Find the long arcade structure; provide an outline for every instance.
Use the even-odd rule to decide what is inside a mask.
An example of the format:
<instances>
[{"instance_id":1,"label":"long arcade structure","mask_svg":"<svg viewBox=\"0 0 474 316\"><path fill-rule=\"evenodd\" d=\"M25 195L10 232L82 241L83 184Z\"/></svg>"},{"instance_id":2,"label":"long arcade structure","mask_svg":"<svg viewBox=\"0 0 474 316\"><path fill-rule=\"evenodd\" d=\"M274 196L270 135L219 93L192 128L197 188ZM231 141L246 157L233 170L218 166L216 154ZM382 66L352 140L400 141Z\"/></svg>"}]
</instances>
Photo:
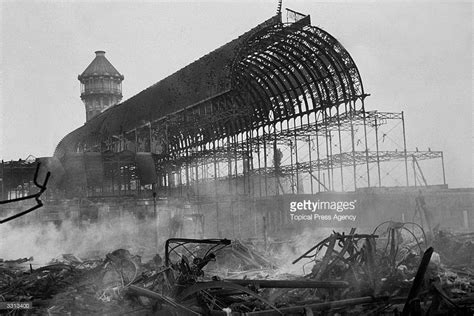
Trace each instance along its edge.
<instances>
[{"instance_id":1,"label":"long arcade structure","mask_svg":"<svg viewBox=\"0 0 474 316\"><path fill-rule=\"evenodd\" d=\"M55 182L60 189L78 196L149 195L151 190L163 196L202 199L230 196L262 197L285 194L313 193L327 191L351 191L363 187L426 185L432 180L426 178L420 165L421 160L442 159L442 151L407 151L404 114L366 111L364 101L367 96L357 67L350 55L336 39L318 27L311 26L310 17L288 10L291 20L283 22L280 13L237 38L171 75L126 101L110 107L87 121L85 125L66 135L58 145L53 158L43 160L50 168L57 169ZM445 184L443 165L442 183Z\"/></svg>"}]
</instances>

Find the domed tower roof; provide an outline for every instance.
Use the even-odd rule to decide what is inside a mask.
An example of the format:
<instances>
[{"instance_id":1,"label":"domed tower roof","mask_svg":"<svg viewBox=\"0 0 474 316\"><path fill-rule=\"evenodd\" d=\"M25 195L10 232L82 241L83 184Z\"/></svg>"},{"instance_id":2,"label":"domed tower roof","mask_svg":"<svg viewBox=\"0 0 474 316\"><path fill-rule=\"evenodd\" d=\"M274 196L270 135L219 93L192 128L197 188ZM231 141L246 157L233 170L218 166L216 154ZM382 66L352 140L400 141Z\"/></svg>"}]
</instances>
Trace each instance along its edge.
<instances>
[{"instance_id":1,"label":"domed tower roof","mask_svg":"<svg viewBox=\"0 0 474 316\"><path fill-rule=\"evenodd\" d=\"M120 74L114 66L109 62L105 56L105 51L95 51L96 56L94 59L84 71L78 78L80 80L83 78L93 76L109 76L121 78L123 80L124 76Z\"/></svg>"},{"instance_id":2,"label":"domed tower roof","mask_svg":"<svg viewBox=\"0 0 474 316\"><path fill-rule=\"evenodd\" d=\"M122 98L122 88L121 83L124 79L124 76L118 72L116 68L106 59L104 51L95 51L96 55L94 59L78 78L80 82L81 98L83 100L86 110L86 120L89 120L107 108L120 102Z\"/></svg>"}]
</instances>

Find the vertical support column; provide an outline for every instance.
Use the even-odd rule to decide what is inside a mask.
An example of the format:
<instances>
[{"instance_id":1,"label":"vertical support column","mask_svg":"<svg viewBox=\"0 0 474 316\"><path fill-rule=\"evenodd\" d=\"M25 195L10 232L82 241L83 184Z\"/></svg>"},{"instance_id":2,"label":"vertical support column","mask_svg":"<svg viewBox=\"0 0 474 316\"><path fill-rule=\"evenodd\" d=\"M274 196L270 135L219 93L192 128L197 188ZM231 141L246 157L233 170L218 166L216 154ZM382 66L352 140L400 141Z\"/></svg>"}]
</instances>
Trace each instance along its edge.
<instances>
[{"instance_id":1,"label":"vertical support column","mask_svg":"<svg viewBox=\"0 0 474 316\"><path fill-rule=\"evenodd\" d=\"M202 162L200 163L201 171L201 177L203 184L204 186L205 184L205 182L208 175L207 172L207 161L206 159L202 159ZM202 152L206 152L206 148L207 149L204 144L200 146L200 151Z\"/></svg>"},{"instance_id":2,"label":"vertical support column","mask_svg":"<svg viewBox=\"0 0 474 316\"><path fill-rule=\"evenodd\" d=\"M308 146L309 164L309 171L310 175L309 180L310 178L310 184L311 194L314 194L313 178L312 171L312 154L311 141L311 137L312 136L308 135ZM309 120L308 123L309 125Z\"/></svg>"},{"instance_id":3,"label":"vertical support column","mask_svg":"<svg viewBox=\"0 0 474 316\"><path fill-rule=\"evenodd\" d=\"M343 164L342 149L341 130L340 114L339 110L339 106L336 107L337 111L338 129L338 134L339 148L340 162L340 166L341 186L341 191L345 192L344 191L344 183Z\"/></svg>"},{"instance_id":4,"label":"vertical support column","mask_svg":"<svg viewBox=\"0 0 474 316\"><path fill-rule=\"evenodd\" d=\"M412 163L414 178L414 186L417 187L417 175L416 170L415 159L413 155L413 158Z\"/></svg>"},{"instance_id":5,"label":"vertical support column","mask_svg":"<svg viewBox=\"0 0 474 316\"><path fill-rule=\"evenodd\" d=\"M267 216L263 216L263 231L264 247L265 252L267 249L267 223L268 213L267 211Z\"/></svg>"},{"instance_id":6,"label":"vertical support column","mask_svg":"<svg viewBox=\"0 0 474 316\"><path fill-rule=\"evenodd\" d=\"M329 131L329 147L330 167L330 176L328 172L328 180L330 180L328 184L330 190L334 191L334 182L335 184L334 169L333 150L332 136L332 132L331 129L328 129L328 124L326 124L326 130ZM332 117L330 112L329 115L329 124L331 124L330 120L331 120ZM328 108L329 112L332 110Z\"/></svg>"},{"instance_id":7,"label":"vertical support column","mask_svg":"<svg viewBox=\"0 0 474 316\"><path fill-rule=\"evenodd\" d=\"M2 166L2 171L1 176L2 174L1 192L1 200L6 200L9 198L5 197L5 169L4 162L3 159L1 164Z\"/></svg>"},{"instance_id":8,"label":"vertical support column","mask_svg":"<svg viewBox=\"0 0 474 316\"><path fill-rule=\"evenodd\" d=\"M118 157L117 159L117 170L119 170L118 181L118 192L119 196L122 195L121 190L122 192L123 174L123 167L121 167L120 159Z\"/></svg>"},{"instance_id":9,"label":"vertical support column","mask_svg":"<svg viewBox=\"0 0 474 316\"><path fill-rule=\"evenodd\" d=\"M293 141L290 140L290 161L291 179L291 190L292 194L295 194L295 184L293 168Z\"/></svg>"},{"instance_id":10,"label":"vertical support column","mask_svg":"<svg viewBox=\"0 0 474 316\"><path fill-rule=\"evenodd\" d=\"M279 190L280 180L279 176L280 174L280 167L281 165L279 161L278 167L278 169L276 164L277 152L277 146L276 127L276 123L274 123L273 126L273 166L275 178L275 195L279 195L280 194Z\"/></svg>"},{"instance_id":11,"label":"vertical support column","mask_svg":"<svg viewBox=\"0 0 474 316\"><path fill-rule=\"evenodd\" d=\"M199 165L198 161L196 161L195 168L195 175L196 191L196 196L199 196L199 169L198 165Z\"/></svg>"},{"instance_id":12,"label":"vertical support column","mask_svg":"<svg viewBox=\"0 0 474 316\"><path fill-rule=\"evenodd\" d=\"M217 201L218 191L218 182L217 171L216 154L216 147L215 140L212 142L213 146L213 157L214 175L214 185L215 197Z\"/></svg>"},{"instance_id":13,"label":"vertical support column","mask_svg":"<svg viewBox=\"0 0 474 316\"><path fill-rule=\"evenodd\" d=\"M315 120L316 130L316 141L317 159L317 165L318 183L318 192L321 192L321 162L320 158L319 141L319 125L317 119L317 115L315 111L315 116L316 122Z\"/></svg>"},{"instance_id":14,"label":"vertical support column","mask_svg":"<svg viewBox=\"0 0 474 316\"><path fill-rule=\"evenodd\" d=\"M186 175L186 193L189 193L190 189L190 184L189 167L189 155L188 146L186 146L185 155L185 165L186 171L185 169Z\"/></svg>"},{"instance_id":15,"label":"vertical support column","mask_svg":"<svg viewBox=\"0 0 474 316\"><path fill-rule=\"evenodd\" d=\"M178 172L179 191L179 196L182 197L183 197L183 190L182 173L182 169L180 164L178 167L177 173Z\"/></svg>"},{"instance_id":16,"label":"vertical support column","mask_svg":"<svg viewBox=\"0 0 474 316\"><path fill-rule=\"evenodd\" d=\"M219 229L220 231L219 223L220 219L219 218L219 204L217 198L215 203L216 211L216 234L219 238L220 236L221 235Z\"/></svg>"},{"instance_id":17,"label":"vertical support column","mask_svg":"<svg viewBox=\"0 0 474 316\"><path fill-rule=\"evenodd\" d=\"M227 159L228 177L228 189L230 196L232 193L232 173L233 175L232 168L231 147L230 140L230 136L227 136Z\"/></svg>"},{"instance_id":18,"label":"vertical support column","mask_svg":"<svg viewBox=\"0 0 474 316\"><path fill-rule=\"evenodd\" d=\"M116 170L113 161L114 158L112 156L109 161L108 165L111 166L109 165L113 166L110 168L111 172L110 171L111 179L111 185L112 189L111 191L113 196L115 193L115 176L114 178L115 170Z\"/></svg>"},{"instance_id":19,"label":"vertical support column","mask_svg":"<svg viewBox=\"0 0 474 316\"><path fill-rule=\"evenodd\" d=\"M298 145L297 141L296 124L296 118L294 118L294 137L295 155L296 173L296 193L299 194L299 177L298 160Z\"/></svg>"},{"instance_id":20,"label":"vertical support column","mask_svg":"<svg viewBox=\"0 0 474 316\"><path fill-rule=\"evenodd\" d=\"M242 178L243 194L245 195L247 192L247 182L246 177L247 179L246 164L247 154L245 150L243 136L244 133L242 132L239 134L241 135L240 139L239 143L240 142L241 153L242 167ZM238 141L238 137L237 135L237 139Z\"/></svg>"},{"instance_id":21,"label":"vertical support column","mask_svg":"<svg viewBox=\"0 0 474 316\"><path fill-rule=\"evenodd\" d=\"M238 153L237 149L238 145L238 134L237 134L233 136L232 140L234 151L234 157L235 167L234 171L235 175L235 190L236 194L239 194L239 189L238 184L239 186L238 175Z\"/></svg>"},{"instance_id":22,"label":"vertical support column","mask_svg":"<svg viewBox=\"0 0 474 316\"><path fill-rule=\"evenodd\" d=\"M135 150L133 151L138 152L138 130L136 127L134 130L135 136L135 141L134 148Z\"/></svg>"},{"instance_id":23,"label":"vertical support column","mask_svg":"<svg viewBox=\"0 0 474 316\"><path fill-rule=\"evenodd\" d=\"M152 138L153 134L152 129L152 125L150 121L148 122L149 130L149 150L152 154L153 153L152 146Z\"/></svg>"},{"instance_id":24,"label":"vertical support column","mask_svg":"<svg viewBox=\"0 0 474 316\"><path fill-rule=\"evenodd\" d=\"M349 115L351 131L351 140L352 148L353 168L353 172L354 190L358 189L357 188L357 173L356 168L355 149L355 135L353 123L354 117L354 112L353 114L354 109L350 105Z\"/></svg>"},{"instance_id":25,"label":"vertical support column","mask_svg":"<svg viewBox=\"0 0 474 316\"><path fill-rule=\"evenodd\" d=\"M169 133L169 123L165 123L164 130L164 134L165 142L166 146L165 146L164 150L166 154L166 158L164 158L165 162L165 166L163 169L163 186L165 187L165 191L168 196L170 195L170 190L168 178L169 171L169 167L170 163L169 164L170 156L170 148Z\"/></svg>"},{"instance_id":26,"label":"vertical support column","mask_svg":"<svg viewBox=\"0 0 474 316\"><path fill-rule=\"evenodd\" d=\"M367 179L368 187L370 187L371 186L370 181L370 177L369 158L368 148L367 137L366 118L365 108L363 100L362 101L362 107L363 121L364 133L365 151L366 161Z\"/></svg>"},{"instance_id":27,"label":"vertical support column","mask_svg":"<svg viewBox=\"0 0 474 316\"><path fill-rule=\"evenodd\" d=\"M157 252L159 247L158 242L158 221L157 206L156 199L157 195L155 185L152 185L153 191L152 195L153 199L153 203L154 221L154 239L155 249Z\"/></svg>"},{"instance_id":28,"label":"vertical support column","mask_svg":"<svg viewBox=\"0 0 474 316\"><path fill-rule=\"evenodd\" d=\"M327 172L328 184L324 186L326 186L330 191L332 189L331 180L332 180L331 175L333 167L331 154L332 148L330 148L331 144L330 143L331 134L329 133L328 135L328 120L326 110L324 110L323 115L323 124L325 127L325 138L326 148L327 168Z\"/></svg>"},{"instance_id":29,"label":"vertical support column","mask_svg":"<svg viewBox=\"0 0 474 316\"><path fill-rule=\"evenodd\" d=\"M408 167L407 147L406 142L406 134L404 117L404 113L402 110L401 115L402 123L403 135L404 153L405 166L406 176L406 184L407 188L409 186Z\"/></svg>"},{"instance_id":30,"label":"vertical support column","mask_svg":"<svg viewBox=\"0 0 474 316\"><path fill-rule=\"evenodd\" d=\"M221 161L222 157L220 156L219 155L219 159L216 164L217 164L217 176L218 182L221 177ZM220 138L216 140L217 145L216 146L216 155L220 153L222 153L222 138L221 140Z\"/></svg>"},{"instance_id":31,"label":"vertical support column","mask_svg":"<svg viewBox=\"0 0 474 316\"><path fill-rule=\"evenodd\" d=\"M257 148L258 169L258 175L259 181L258 179L259 187L259 197L262 197L262 186L261 188L262 182L262 178L261 174L262 174L261 170L261 166L260 147L260 141L259 132L259 128L256 129Z\"/></svg>"},{"instance_id":32,"label":"vertical support column","mask_svg":"<svg viewBox=\"0 0 474 316\"><path fill-rule=\"evenodd\" d=\"M441 152L441 156L442 170L443 180L443 184L446 185L445 167L444 161L444 157L443 152Z\"/></svg>"},{"instance_id":33,"label":"vertical support column","mask_svg":"<svg viewBox=\"0 0 474 316\"><path fill-rule=\"evenodd\" d=\"M246 191L244 192L246 195L250 195L251 191L250 180L250 161L251 156L247 146L248 132L248 131L244 131L246 132L242 132L242 150L246 160L244 165L243 165L245 173L244 174L245 185Z\"/></svg>"},{"instance_id":34,"label":"vertical support column","mask_svg":"<svg viewBox=\"0 0 474 316\"><path fill-rule=\"evenodd\" d=\"M381 177L380 160L379 151L378 132L378 126L377 113L375 113L374 120L375 124L375 128L376 146L376 155L377 163L378 181L378 186L381 187Z\"/></svg>"},{"instance_id":35,"label":"vertical support column","mask_svg":"<svg viewBox=\"0 0 474 316\"><path fill-rule=\"evenodd\" d=\"M251 142L251 136L253 132L253 130L251 130L250 126L247 126L247 130L245 134L246 135L245 140L245 144L247 159L247 171L248 189L248 193L249 197L250 195L254 196L255 194L255 189L253 171L253 154Z\"/></svg>"},{"instance_id":36,"label":"vertical support column","mask_svg":"<svg viewBox=\"0 0 474 316\"><path fill-rule=\"evenodd\" d=\"M268 196L268 192L267 173L267 156L266 143L266 139L265 126L263 126L263 140L264 158L264 178L265 192L265 196Z\"/></svg>"}]
</instances>

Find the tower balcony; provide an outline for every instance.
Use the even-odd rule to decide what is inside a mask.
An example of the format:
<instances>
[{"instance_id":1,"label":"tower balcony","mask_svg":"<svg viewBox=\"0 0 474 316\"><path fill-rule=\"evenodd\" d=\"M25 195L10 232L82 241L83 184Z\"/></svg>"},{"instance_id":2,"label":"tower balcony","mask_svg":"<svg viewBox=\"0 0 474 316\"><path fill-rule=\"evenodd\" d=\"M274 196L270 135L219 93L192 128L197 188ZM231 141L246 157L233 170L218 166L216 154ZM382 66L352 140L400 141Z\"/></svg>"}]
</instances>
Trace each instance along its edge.
<instances>
[{"instance_id":1,"label":"tower balcony","mask_svg":"<svg viewBox=\"0 0 474 316\"><path fill-rule=\"evenodd\" d=\"M82 91L81 92L81 98L85 97L83 96L94 95L113 95L122 97L122 93L121 89L101 88L96 88L94 89L89 89Z\"/></svg>"}]
</instances>

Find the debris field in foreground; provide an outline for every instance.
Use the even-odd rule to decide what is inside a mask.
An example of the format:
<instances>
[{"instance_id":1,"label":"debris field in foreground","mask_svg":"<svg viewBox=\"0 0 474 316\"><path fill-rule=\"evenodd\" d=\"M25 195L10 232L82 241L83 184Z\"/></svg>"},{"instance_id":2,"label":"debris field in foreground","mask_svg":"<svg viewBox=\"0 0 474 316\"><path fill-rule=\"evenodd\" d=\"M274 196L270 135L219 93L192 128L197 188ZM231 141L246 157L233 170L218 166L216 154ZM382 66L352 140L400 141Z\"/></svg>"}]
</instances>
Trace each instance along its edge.
<instances>
[{"instance_id":1,"label":"debris field in foreground","mask_svg":"<svg viewBox=\"0 0 474 316\"><path fill-rule=\"evenodd\" d=\"M287 273L279 267L271 251L259 250L250 243L220 239L197 239L175 238L166 241L164 257L157 255L147 262L127 250L119 249L107 254L104 258L84 259L68 254L43 267L33 269L29 264L34 258L27 258L10 261L0 260L0 301L32 302L33 310L10 310L9 315L228 315L472 315L474 311L474 234L456 234L438 231L427 237L422 230L408 224L389 222L377 228L372 234L358 234L354 228L347 234L334 232L295 258L291 263L303 265L304 273L300 275Z\"/></svg>"}]
</instances>

